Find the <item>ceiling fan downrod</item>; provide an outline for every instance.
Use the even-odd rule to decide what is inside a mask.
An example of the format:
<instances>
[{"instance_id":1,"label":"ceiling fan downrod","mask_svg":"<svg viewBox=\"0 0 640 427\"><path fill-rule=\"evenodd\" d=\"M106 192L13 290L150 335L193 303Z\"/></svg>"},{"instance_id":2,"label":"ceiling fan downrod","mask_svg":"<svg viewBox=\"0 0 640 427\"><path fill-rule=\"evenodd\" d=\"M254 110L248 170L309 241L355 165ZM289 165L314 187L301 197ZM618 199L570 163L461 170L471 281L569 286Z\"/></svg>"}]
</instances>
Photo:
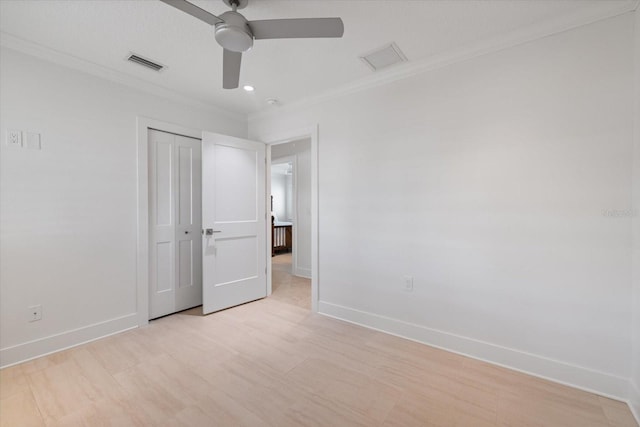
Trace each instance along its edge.
<instances>
[{"instance_id":1,"label":"ceiling fan downrod","mask_svg":"<svg viewBox=\"0 0 640 427\"><path fill-rule=\"evenodd\" d=\"M231 8L234 12L238 10L239 9L244 9L248 4L248 0L223 0L224 3Z\"/></svg>"}]
</instances>

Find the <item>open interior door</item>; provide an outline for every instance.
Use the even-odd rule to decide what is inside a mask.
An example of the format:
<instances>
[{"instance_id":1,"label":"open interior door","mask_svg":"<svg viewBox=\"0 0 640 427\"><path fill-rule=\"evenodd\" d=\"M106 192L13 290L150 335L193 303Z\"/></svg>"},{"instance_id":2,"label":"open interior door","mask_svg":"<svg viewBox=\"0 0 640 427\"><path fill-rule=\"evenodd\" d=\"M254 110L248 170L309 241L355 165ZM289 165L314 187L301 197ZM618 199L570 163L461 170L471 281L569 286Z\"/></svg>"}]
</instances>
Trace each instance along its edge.
<instances>
[{"instance_id":1,"label":"open interior door","mask_svg":"<svg viewBox=\"0 0 640 427\"><path fill-rule=\"evenodd\" d=\"M267 253L266 242L265 181L265 145L261 143L212 133L204 132L202 143L202 207L203 241L203 312L206 314L265 297L267 293L266 266Z\"/></svg>"}]
</instances>

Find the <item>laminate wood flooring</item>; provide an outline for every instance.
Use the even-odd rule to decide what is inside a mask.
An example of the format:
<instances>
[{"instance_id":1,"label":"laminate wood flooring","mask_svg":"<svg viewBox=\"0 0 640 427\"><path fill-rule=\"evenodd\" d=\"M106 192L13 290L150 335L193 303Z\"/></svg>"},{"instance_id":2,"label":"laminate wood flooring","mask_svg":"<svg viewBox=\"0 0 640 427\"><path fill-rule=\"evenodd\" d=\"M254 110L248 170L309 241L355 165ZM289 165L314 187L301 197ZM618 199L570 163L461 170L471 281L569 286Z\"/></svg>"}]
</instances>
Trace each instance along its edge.
<instances>
[{"instance_id":1,"label":"laminate wood flooring","mask_svg":"<svg viewBox=\"0 0 640 427\"><path fill-rule=\"evenodd\" d=\"M272 293L271 298L274 298L282 302L291 304L311 310L311 280L305 278L292 275L292 255L288 253L272 256Z\"/></svg>"},{"instance_id":2,"label":"laminate wood flooring","mask_svg":"<svg viewBox=\"0 0 640 427\"><path fill-rule=\"evenodd\" d=\"M626 404L399 338L312 313L307 309L273 298L262 300L206 316L198 308L156 320L147 327L133 330L12 367L0 370L0 423L1 427L38 426L349 426L516 426L637 427Z\"/></svg>"}]
</instances>

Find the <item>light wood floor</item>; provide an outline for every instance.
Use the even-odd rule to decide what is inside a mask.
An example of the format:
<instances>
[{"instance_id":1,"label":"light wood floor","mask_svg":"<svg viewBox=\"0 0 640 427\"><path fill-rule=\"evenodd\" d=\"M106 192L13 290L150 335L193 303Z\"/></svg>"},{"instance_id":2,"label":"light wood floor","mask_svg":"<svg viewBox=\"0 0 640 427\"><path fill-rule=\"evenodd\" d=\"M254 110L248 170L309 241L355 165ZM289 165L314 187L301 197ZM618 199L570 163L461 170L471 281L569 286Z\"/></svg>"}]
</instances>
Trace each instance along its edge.
<instances>
[{"instance_id":1,"label":"light wood floor","mask_svg":"<svg viewBox=\"0 0 640 427\"><path fill-rule=\"evenodd\" d=\"M346 426L636 426L626 405L622 403L315 314L276 292L273 297L207 316L195 309L151 322L149 327L134 330L0 371L0 424L5 427L53 425L120 426Z\"/></svg>"},{"instance_id":2,"label":"light wood floor","mask_svg":"<svg viewBox=\"0 0 640 427\"><path fill-rule=\"evenodd\" d=\"M291 304L311 310L311 283L310 279L295 276L291 274L292 260L292 256L290 252L272 257L272 293L271 297L285 303Z\"/></svg>"}]
</instances>

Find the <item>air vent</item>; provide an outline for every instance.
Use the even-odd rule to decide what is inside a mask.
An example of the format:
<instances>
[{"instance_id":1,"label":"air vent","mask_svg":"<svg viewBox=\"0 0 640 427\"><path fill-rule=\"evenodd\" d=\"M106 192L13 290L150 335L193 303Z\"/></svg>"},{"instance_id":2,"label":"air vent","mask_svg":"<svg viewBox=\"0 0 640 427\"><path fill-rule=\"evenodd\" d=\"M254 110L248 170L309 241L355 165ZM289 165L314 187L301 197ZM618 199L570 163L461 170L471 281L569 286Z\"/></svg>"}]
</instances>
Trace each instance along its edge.
<instances>
[{"instance_id":1,"label":"air vent","mask_svg":"<svg viewBox=\"0 0 640 427\"><path fill-rule=\"evenodd\" d=\"M395 43L392 43L388 45L361 56L360 59L374 71L376 71L408 60Z\"/></svg>"},{"instance_id":2,"label":"air vent","mask_svg":"<svg viewBox=\"0 0 640 427\"><path fill-rule=\"evenodd\" d=\"M158 72L164 69L166 67L164 66L135 54L130 54L127 60L143 66Z\"/></svg>"}]
</instances>

